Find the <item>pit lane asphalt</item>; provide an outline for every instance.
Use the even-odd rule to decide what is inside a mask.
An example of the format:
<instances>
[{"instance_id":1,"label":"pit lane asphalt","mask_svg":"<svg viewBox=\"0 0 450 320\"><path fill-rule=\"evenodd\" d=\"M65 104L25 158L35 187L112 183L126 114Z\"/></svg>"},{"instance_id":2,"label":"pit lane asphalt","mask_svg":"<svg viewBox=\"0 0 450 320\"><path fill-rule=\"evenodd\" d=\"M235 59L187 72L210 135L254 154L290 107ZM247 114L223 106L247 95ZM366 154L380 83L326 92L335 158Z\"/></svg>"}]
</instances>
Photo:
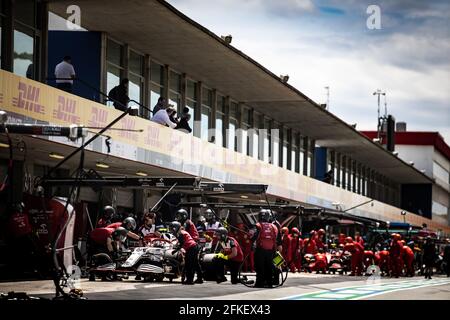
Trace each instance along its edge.
<instances>
[{"instance_id":1,"label":"pit lane asphalt","mask_svg":"<svg viewBox=\"0 0 450 320\"><path fill-rule=\"evenodd\" d=\"M271 289L264 289L248 288L241 284L233 285L228 281L224 283L207 282L190 286L181 285L180 281L156 283L148 283L136 281L131 276L129 280L115 281L102 281L90 282L86 279L81 279L80 288L84 291L84 296L90 300L130 300L165 299L207 299L240 300L244 299L253 300L282 299L317 292L330 292L339 288L371 286L371 282L366 277L355 277L336 275L303 274L290 274L287 281L282 287ZM449 280L432 286L414 288L414 290L408 289L400 289L399 291L383 293L367 299L437 299L450 300L450 279L442 276L436 276L432 279ZM54 290L52 281L32 281L6 282L0 283L0 291L5 293L10 291L25 292L30 295L48 298L52 298ZM383 278L378 281L383 284L409 282L423 279L421 276L412 278Z\"/></svg>"}]
</instances>

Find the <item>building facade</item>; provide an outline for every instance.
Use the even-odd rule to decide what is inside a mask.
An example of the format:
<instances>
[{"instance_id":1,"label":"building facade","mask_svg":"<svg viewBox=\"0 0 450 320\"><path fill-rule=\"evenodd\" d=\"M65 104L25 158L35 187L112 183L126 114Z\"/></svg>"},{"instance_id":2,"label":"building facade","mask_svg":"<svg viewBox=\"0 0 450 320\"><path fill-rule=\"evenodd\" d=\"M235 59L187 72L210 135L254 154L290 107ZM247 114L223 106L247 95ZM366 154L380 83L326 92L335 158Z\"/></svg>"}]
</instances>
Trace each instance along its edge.
<instances>
[{"instance_id":1,"label":"building facade","mask_svg":"<svg viewBox=\"0 0 450 320\"><path fill-rule=\"evenodd\" d=\"M419 197L429 199L427 209L432 219L444 224L449 223L450 215L450 173L450 147L438 132L427 132L407 131L406 126L402 125L397 127L395 134L395 150L399 157L430 177L433 181L431 188L425 189ZM376 132L364 132L368 137L372 138L376 136Z\"/></svg>"}]
</instances>

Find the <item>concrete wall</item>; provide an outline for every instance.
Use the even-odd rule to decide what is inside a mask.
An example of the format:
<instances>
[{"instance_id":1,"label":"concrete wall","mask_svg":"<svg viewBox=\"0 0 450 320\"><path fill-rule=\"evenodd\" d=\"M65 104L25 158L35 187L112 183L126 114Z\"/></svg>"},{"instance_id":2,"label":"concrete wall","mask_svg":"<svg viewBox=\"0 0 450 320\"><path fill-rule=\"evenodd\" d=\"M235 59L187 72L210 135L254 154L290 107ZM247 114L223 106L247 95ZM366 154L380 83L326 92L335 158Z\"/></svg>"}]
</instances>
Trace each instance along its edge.
<instances>
[{"instance_id":1,"label":"concrete wall","mask_svg":"<svg viewBox=\"0 0 450 320\"><path fill-rule=\"evenodd\" d=\"M437 184L433 186L433 204L436 209L433 212L433 219L440 223L445 223L450 224L450 188L449 179L443 179L436 174L436 170L434 170L433 175ZM447 173L450 172L450 160L443 156L440 152L435 149L433 155L433 160L435 164L437 164L444 169ZM447 207L447 213L445 214L439 211L446 210L440 206Z\"/></svg>"},{"instance_id":2,"label":"concrete wall","mask_svg":"<svg viewBox=\"0 0 450 320\"><path fill-rule=\"evenodd\" d=\"M436 183L433 185L432 192L432 201L435 205L432 205L432 217L436 222L450 224L450 189L449 180L446 181L436 175L436 170L433 164L437 163L448 172L450 172L450 161L439 152L432 146L397 145L395 150L399 152L399 157L408 162L413 160L415 164L414 166L420 170L424 169L427 171L424 173L434 179ZM436 203L447 208L447 213L438 212Z\"/></svg>"},{"instance_id":3,"label":"concrete wall","mask_svg":"<svg viewBox=\"0 0 450 320\"><path fill-rule=\"evenodd\" d=\"M439 152L436 149L433 155L433 159L434 163L438 165L442 168L447 172L447 175L450 171L450 160L445 157ZM434 170L433 173L433 178L437 179L436 180L436 183L449 193L450 191L449 179L442 179L442 177L438 176L436 170Z\"/></svg>"},{"instance_id":4,"label":"concrete wall","mask_svg":"<svg viewBox=\"0 0 450 320\"><path fill-rule=\"evenodd\" d=\"M407 162L414 161L414 167L420 170L425 170L425 174L432 178L433 167L432 164L433 160L434 148L433 146L424 146L402 145L396 145L395 149L399 153L398 156L402 159Z\"/></svg>"},{"instance_id":5,"label":"concrete wall","mask_svg":"<svg viewBox=\"0 0 450 320\"><path fill-rule=\"evenodd\" d=\"M433 220L440 223L446 223L450 225L450 197L449 192L434 184L432 193L433 195L432 199L433 203L432 210L433 208ZM440 206L447 207L446 213L440 212L442 210L446 211L442 208Z\"/></svg>"}]
</instances>

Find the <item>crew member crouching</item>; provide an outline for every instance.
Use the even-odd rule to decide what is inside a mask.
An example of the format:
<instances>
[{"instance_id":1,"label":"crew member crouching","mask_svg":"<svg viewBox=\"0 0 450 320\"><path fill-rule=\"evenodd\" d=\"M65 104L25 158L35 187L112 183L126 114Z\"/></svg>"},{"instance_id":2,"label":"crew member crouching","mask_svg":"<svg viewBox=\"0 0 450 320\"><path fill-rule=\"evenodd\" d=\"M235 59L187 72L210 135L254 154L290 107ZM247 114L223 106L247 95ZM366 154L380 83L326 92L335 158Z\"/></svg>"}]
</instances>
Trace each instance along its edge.
<instances>
[{"instance_id":1,"label":"crew member crouching","mask_svg":"<svg viewBox=\"0 0 450 320\"><path fill-rule=\"evenodd\" d=\"M133 232L135 231L137 225L135 219L131 217L128 217L123 220L123 222L118 222L112 223L106 226L106 228L111 228L115 230L116 229L120 227L124 227L127 231L127 237L136 240L142 240L142 237Z\"/></svg>"},{"instance_id":2,"label":"crew member crouching","mask_svg":"<svg viewBox=\"0 0 450 320\"><path fill-rule=\"evenodd\" d=\"M216 235L219 240L219 244L218 249L219 253L216 254L216 258L214 259L215 267L217 278L217 284L226 281L224 266L229 267L231 275L231 283L235 284L239 283L238 276L239 268L243 261L243 253L241 248L239 244L234 237L228 236L228 232L226 228L220 227L215 231Z\"/></svg>"},{"instance_id":3,"label":"crew member crouching","mask_svg":"<svg viewBox=\"0 0 450 320\"><path fill-rule=\"evenodd\" d=\"M101 217L98 221L96 225L96 228L103 228L112 223L112 219L114 218L116 214L115 209L111 206L108 205L103 208L103 213Z\"/></svg>"},{"instance_id":4,"label":"crew member crouching","mask_svg":"<svg viewBox=\"0 0 450 320\"><path fill-rule=\"evenodd\" d=\"M123 248L123 244L126 240L128 231L122 227L115 228L98 228L93 230L90 235L91 239L96 246L93 253L105 253L109 255L112 259L116 258L118 254Z\"/></svg>"},{"instance_id":5,"label":"crew member crouching","mask_svg":"<svg viewBox=\"0 0 450 320\"><path fill-rule=\"evenodd\" d=\"M99 253L109 253L110 251L107 245L107 239L111 236L114 231L120 228L121 232L125 232L125 237L124 241L129 237L135 240L139 240L143 238L133 232L130 230L134 230L136 226L136 222L133 218L129 217L124 220L123 222L113 223L105 227L93 229L90 233L90 241L89 243L90 247L90 251L92 254Z\"/></svg>"},{"instance_id":6,"label":"crew member crouching","mask_svg":"<svg viewBox=\"0 0 450 320\"><path fill-rule=\"evenodd\" d=\"M328 261L325 253L323 248L319 248L317 254L315 254L315 259L314 268L313 268L317 273L321 272L326 273L328 265Z\"/></svg>"},{"instance_id":7,"label":"crew member crouching","mask_svg":"<svg viewBox=\"0 0 450 320\"><path fill-rule=\"evenodd\" d=\"M412 249L410 247L406 245L404 240L400 240L403 245L402 250L402 260L406 268L406 276L408 276L413 277L415 273L414 266L414 253Z\"/></svg>"}]
</instances>

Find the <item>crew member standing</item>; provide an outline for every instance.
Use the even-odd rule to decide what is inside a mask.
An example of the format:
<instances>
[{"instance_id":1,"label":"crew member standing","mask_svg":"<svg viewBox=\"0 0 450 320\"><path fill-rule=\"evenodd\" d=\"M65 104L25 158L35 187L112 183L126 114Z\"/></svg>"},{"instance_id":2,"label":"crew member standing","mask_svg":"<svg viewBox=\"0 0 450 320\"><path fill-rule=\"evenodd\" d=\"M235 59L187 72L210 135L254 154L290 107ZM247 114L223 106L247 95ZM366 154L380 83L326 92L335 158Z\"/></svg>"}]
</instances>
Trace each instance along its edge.
<instances>
[{"instance_id":1,"label":"crew member standing","mask_svg":"<svg viewBox=\"0 0 450 320\"><path fill-rule=\"evenodd\" d=\"M358 231L357 233L356 231L355 236L355 240L354 242L360 243L363 247L364 245L364 240Z\"/></svg>"},{"instance_id":2,"label":"crew member standing","mask_svg":"<svg viewBox=\"0 0 450 320\"><path fill-rule=\"evenodd\" d=\"M362 275L363 263L363 250L355 243L351 237L347 237L346 240L346 244L344 247L344 251L348 251L352 254L351 259L351 267L352 271L350 275L353 276L358 275L356 276L360 276Z\"/></svg>"},{"instance_id":3,"label":"crew member standing","mask_svg":"<svg viewBox=\"0 0 450 320\"><path fill-rule=\"evenodd\" d=\"M253 238L255 247L255 254L254 254L256 274L256 280L255 287L259 288L270 287L271 289L273 282L273 260L277 246L277 237L278 231L276 226L270 222L271 218L271 211L262 208L259 213L259 222L256 224L257 230Z\"/></svg>"},{"instance_id":4,"label":"crew member standing","mask_svg":"<svg viewBox=\"0 0 450 320\"><path fill-rule=\"evenodd\" d=\"M361 238L361 234L359 232L355 232L355 242L357 242L361 245L364 246L364 240L362 236Z\"/></svg>"},{"instance_id":5,"label":"crew member standing","mask_svg":"<svg viewBox=\"0 0 450 320\"><path fill-rule=\"evenodd\" d=\"M272 219L270 219L274 221L272 223L277 229L276 246L277 246L276 250L281 254L282 248L282 241L281 224L276 220L275 215L276 214L271 211L270 211L272 215ZM279 285L280 275L281 271L280 268L272 264L273 268L273 280L272 285Z\"/></svg>"},{"instance_id":6,"label":"crew member standing","mask_svg":"<svg viewBox=\"0 0 450 320\"><path fill-rule=\"evenodd\" d=\"M354 241L354 245L358 248L361 253L361 267L363 267L363 258L365 249L363 244L360 243L362 242L358 242Z\"/></svg>"},{"instance_id":7,"label":"crew member standing","mask_svg":"<svg viewBox=\"0 0 450 320\"><path fill-rule=\"evenodd\" d=\"M186 281L182 282L182 284L193 285L194 281L193 282L195 271L199 268L199 264L198 257L199 249L197 243L193 239L188 232L182 229L181 224L177 221L175 221L170 224L170 230L172 234L176 237L179 243L179 247L172 253L174 253L182 249L185 253L185 267Z\"/></svg>"},{"instance_id":8,"label":"crew member standing","mask_svg":"<svg viewBox=\"0 0 450 320\"><path fill-rule=\"evenodd\" d=\"M291 258L289 268L290 266L290 271L294 273L297 272L301 272L302 255L301 253L303 245L303 241L301 238L301 234L297 227L295 227L291 229L291 236L290 251L291 251L289 255Z\"/></svg>"},{"instance_id":9,"label":"crew member standing","mask_svg":"<svg viewBox=\"0 0 450 320\"><path fill-rule=\"evenodd\" d=\"M313 229L310 233L310 237L306 239L303 241L304 245L304 249L303 249L306 254L316 254L318 251L316 243L316 233Z\"/></svg>"},{"instance_id":10,"label":"crew member standing","mask_svg":"<svg viewBox=\"0 0 450 320\"><path fill-rule=\"evenodd\" d=\"M288 227L283 227L281 231L282 235L282 255L286 262L288 269L292 261L291 248L291 234L290 236Z\"/></svg>"},{"instance_id":11,"label":"crew member standing","mask_svg":"<svg viewBox=\"0 0 450 320\"><path fill-rule=\"evenodd\" d=\"M281 224L275 219L274 218L272 223L273 223L277 229L277 237L276 241L277 245L277 252L278 250L281 254L282 248L282 241ZM272 219L274 217L273 213L272 215Z\"/></svg>"},{"instance_id":12,"label":"crew member standing","mask_svg":"<svg viewBox=\"0 0 450 320\"><path fill-rule=\"evenodd\" d=\"M389 252L390 252L391 275L397 278L401 275L401 271L403 263L402 264L402 259L401 255L403 246L400 241L401 241L401 235L396 233L392 235L392 240Z\"/></svg>"},{"instance_id":13,"label":"crew member standing","mask_svg":"<svg viewBox=\"0 0 450 320\"><path fill-rule=\"evenodd\" d=\"M239 228L240 232L238 232L238 241L241 245L244 257L244 261L243 270L247 272L254 272L254 254L252 250L252 244L248 231L243 223L241 223L236 226Z\"/></svg>"},{"instance_id":14,"label":"crew member standing","mask_svg":"<svg viewBox=\"0 0 450 320\"><path fill-rule=\"evenodd\" d=\"M185 231L187 231L194 241L198 244L199 238L199 234L197 229L195 225L189 218L188 212L184 209L179 209L177 212L176 216L176 220L180 223ZM196 264L195 265L195 271L197 275L197 278L195 282L200 284L203 283L203 273L202 271L199 263L198 263Z\"/></svg>"},{"instance_id":15,"label":"crew member standing","mask_svg":"<svg viewBox=\"0 0 450 320\"><path fill-rule=\"evenodd\" d=\"M444 249L444 253L443 260L446 264L446 273L447 277L450 277L450 239L446 239L447 244Z\"/></svg>"},{"instance_id":16,"label":"crew member standing","mask_svg":"<svg viewBox=\"0 0 450 320\"><path fill-rule=\"evenodd\" d=\"M403 246L402 249L402 260L406 268L406 276L408 276L413 277L415 273L414 268L414 253L412 249L404 243L403 239L402 241Z\"/></svg>"},{"instance_id":17,"label":"crew member standing","mask_svg":"<svg viewBox=\"0 0 450 320\"><path fill-rule=\"evenodd\" d=\"M340 244L345 245L345 243L346 235L342 233L340 233L338 237L338 244L340 245L342 245Z\"/></svg>"},{"instance_id":18,"label":"crew member standing","mask_svg":"<svg viewBox=\"0 0 450 320\"><path fill-rule=\"evenodd\" d=\"M239 268L243 261L243 253L241 248L239 244L234 237L228 236L228 232L226 228L220 226L215 232L219 241L219 245L218 248L219 252L214 260L217 278L216 280L218 284L219 283L226 281L224 266L228 266L231 274L231 284L238 284L238 278Z\"/></svg>"},{"instance_id":19,"label":"crew member standing","mask_svg":"<svg viewBox=\"0 0 450 320\"><path fill-rule=\"evenodd\" d=\"M434 242L432 238L428 236L425 241L423 248L423 262L425 266L424 274L426 279L433 279L431 278L433 271L433 269L436 258L436 248Z\"/></svg>"},{"instance_id":20,"label":"crew member standing","mask_svg":"<svg viewBox=\"0 0 450 320\"><path fill-rule=\"evenodd\" d=\"M199 234L197 229L194 223L189 219L189 215L187 211L184 209L179 209L176 215L176 219L182 226L191 236L194 240L194 241L198 242L199 238Z\"/></svg>"},{"instance_id":21,"label":"crew member standing","mask_svg":"<svg viewBox=\"0 0 450 320\"><path fill-rule=\"evenodd\" d=\"M319 229L317 233L317 236L315 240L316 244L317 250L321 249L325 250L325 230L323 229Z\"/></svg>"}]
</instances>

